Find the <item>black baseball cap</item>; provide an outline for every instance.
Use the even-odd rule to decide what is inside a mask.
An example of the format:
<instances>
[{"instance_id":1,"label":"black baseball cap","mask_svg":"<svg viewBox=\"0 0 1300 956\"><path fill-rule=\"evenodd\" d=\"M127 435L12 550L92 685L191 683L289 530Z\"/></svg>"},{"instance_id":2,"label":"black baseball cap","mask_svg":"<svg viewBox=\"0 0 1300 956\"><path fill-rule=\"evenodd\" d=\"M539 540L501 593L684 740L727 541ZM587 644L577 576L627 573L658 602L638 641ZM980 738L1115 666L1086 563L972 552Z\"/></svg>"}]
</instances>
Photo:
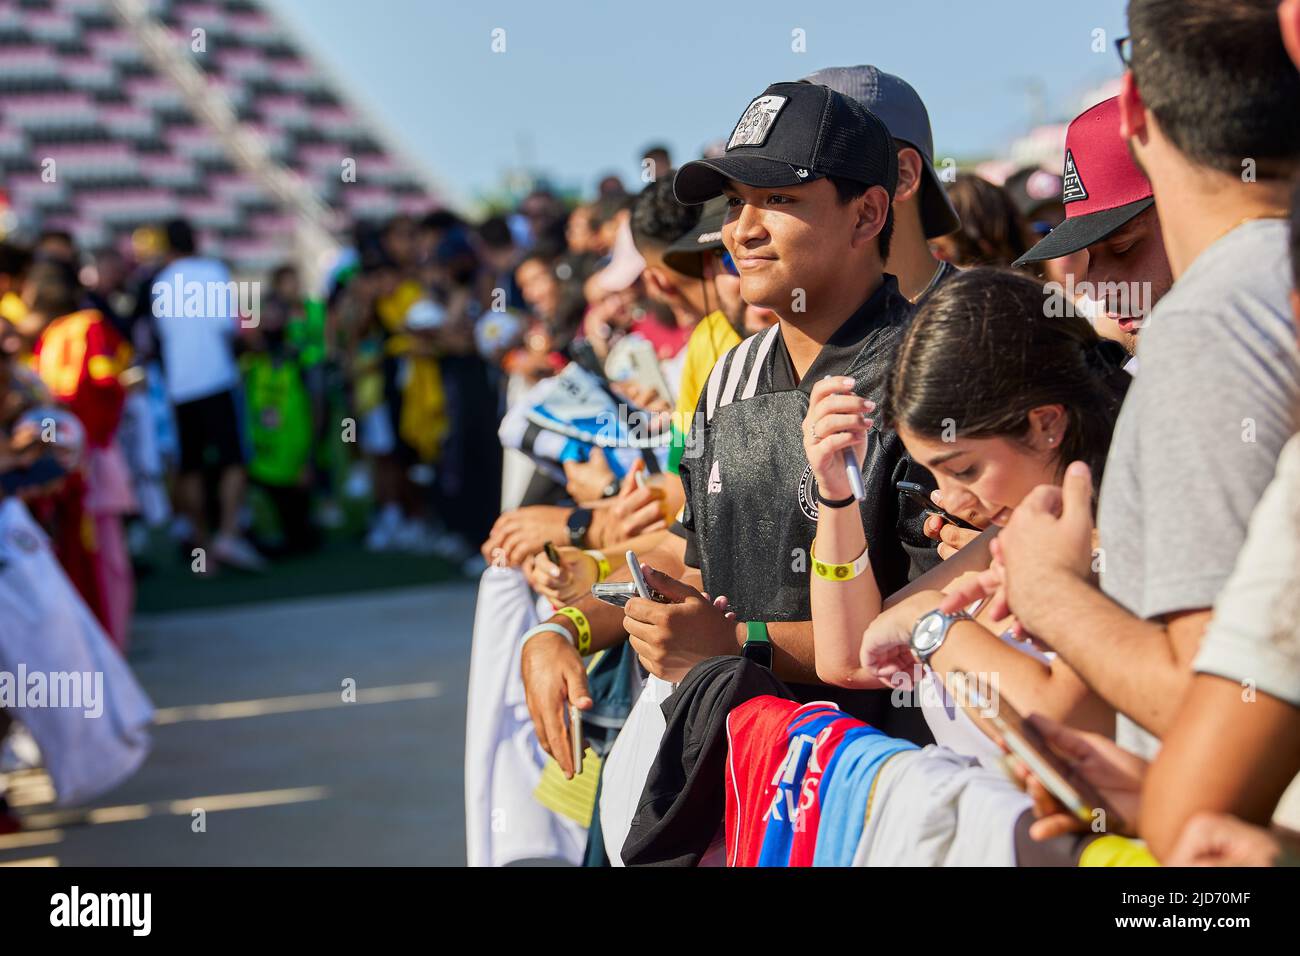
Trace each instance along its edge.
<instances>
[{"instance_id":1,"label":"black baseball cap","mask_svg":"<svg viewBox=\"0 0 1300 956\"><path fill-rule=\"evenodd\" d=\"M724 248L722 230L727 211L727 199L719 195L705 204L697 224L673 242L664 252L662 257L665 265L677 272L695 278L703 278L703 254L715 250Z\"/></svg>"},{"instance_id":2,"label":"black baseball cap","mask_svg":"<svg viewBox=\"0 0 1300 956\"><path fill-rule=\"evenodd\" d=\"M759 188L774 188L799 185L832 175L873 186L883 186L892 198L897 184L897 153L891 134L883 122L860 103L823 85L800 81L772 84L748 105L731 133L723 156L686 162L674 179L674 194L683 204L699 204L721 194L728 180Z\"/></svg>"}]
</instances>

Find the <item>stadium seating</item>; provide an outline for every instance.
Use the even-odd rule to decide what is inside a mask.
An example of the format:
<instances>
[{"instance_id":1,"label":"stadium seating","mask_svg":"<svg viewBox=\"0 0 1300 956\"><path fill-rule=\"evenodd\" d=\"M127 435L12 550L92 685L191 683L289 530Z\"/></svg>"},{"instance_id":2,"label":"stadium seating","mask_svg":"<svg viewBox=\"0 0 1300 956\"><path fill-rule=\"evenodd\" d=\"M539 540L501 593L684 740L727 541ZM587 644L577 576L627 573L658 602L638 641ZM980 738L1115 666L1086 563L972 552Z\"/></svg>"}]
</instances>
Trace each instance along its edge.
<instances>
[{"instance_id":1,"label":"stadium seating","mask_svg":"<svg viewBox=\"0 0 1300 956\"><path fill-rule=\"evenodd\" d=\"M207 251L228 259L237 273L260 273L287 258L295 219L237 166L211 128L193 115L175 82L156 69L136 35L117 14L111 0L0 0L0 208L6 195L11 214L1 219L31 233L43 228L68 228L85 248L123 243L137 225L180 214L193 220ZM326 76L301 53L283 24L252 0L147 0L146 7L247 129L261 138L273 160L301 178L344 225L354 219L428 210L439 203L419 174L390 153L370 124L337 94ZM345 159L355 160L355 182L344 182ZM194 51L195 30L202 30L202 50Z\"/></svg>"}]
</instances>

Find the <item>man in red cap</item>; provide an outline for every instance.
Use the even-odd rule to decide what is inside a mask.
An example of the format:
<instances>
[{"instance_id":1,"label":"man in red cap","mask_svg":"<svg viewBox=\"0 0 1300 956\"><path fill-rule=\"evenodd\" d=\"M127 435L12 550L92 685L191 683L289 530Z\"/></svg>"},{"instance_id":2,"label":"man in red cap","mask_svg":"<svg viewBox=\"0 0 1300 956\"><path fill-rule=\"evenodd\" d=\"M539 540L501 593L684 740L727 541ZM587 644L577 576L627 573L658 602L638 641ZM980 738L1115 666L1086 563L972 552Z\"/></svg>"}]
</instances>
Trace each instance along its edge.
<instances>
[{"instance_id":1,"label":"man in red cap","mask_svg":"<svg viewBox=\"0 0 1300 956\"><path fill-rule=\"evenodd\" d=\"M1119 341L1133 355L1143 319L1173 283L1150 183L1134 162L1120 131L1119 99L1112 96L1073 119L1067 131L1062 193L1067 218L1013 264L1019 265L1087 251L1086 273L1075 289L1088 295L1093 302L1093 321L1099 335Z\"/></svg>"}]
</instances>

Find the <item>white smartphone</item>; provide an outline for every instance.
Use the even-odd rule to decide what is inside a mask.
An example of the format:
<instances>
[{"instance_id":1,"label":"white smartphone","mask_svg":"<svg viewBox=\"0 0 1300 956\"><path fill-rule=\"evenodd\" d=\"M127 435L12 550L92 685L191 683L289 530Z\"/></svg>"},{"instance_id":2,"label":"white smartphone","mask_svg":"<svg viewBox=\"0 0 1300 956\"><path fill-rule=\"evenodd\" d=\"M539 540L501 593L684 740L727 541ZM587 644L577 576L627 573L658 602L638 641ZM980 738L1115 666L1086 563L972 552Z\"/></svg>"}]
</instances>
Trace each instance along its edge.
<instances>
[{"instance_id":1,"label":"white smartphone","mask_svg":"<svg viewBox=\"0 0 1300 956\"><path fill-rule=\"evenodd\" d=\"M575 774L581 774L583 767L583 758L585 750L585 744L583 730L582 711L575 705L571 704L569 708L570 728L572 751L572 760Z\"/></svg>"},{"instance_id":2,"label":"white smartphone","mask_svg":"<svg viewBox=\"0 0 1300 956\"><path fill-rule=\"evenodd\" d=\"M646 582L637 557L634 551L628 550L625 554L625 559L638 593L644 599L651 600L650 590Z\"/></svg>"}]
</instances>

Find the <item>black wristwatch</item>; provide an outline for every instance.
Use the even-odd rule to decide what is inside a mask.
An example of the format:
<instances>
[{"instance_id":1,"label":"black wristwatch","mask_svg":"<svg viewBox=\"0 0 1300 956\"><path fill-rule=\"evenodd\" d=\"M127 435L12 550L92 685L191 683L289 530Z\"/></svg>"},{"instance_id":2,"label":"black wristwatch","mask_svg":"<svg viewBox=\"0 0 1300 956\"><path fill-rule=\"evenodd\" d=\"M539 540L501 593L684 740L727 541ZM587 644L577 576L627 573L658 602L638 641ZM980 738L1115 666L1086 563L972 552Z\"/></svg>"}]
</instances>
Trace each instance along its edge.
<instances>
[{"instance_id":1,"label":"black wristwatch","mask_svg":"<svg viewBox=\"0 0 1300 956\"><path fill-rule=\"evenodd\" d=\"M770 670L772 666L773 650L767 630L766 623L759 621L746 622L747 638L742 647L742 656Z\"/></svg>"},{"instance_id":2,"label":"black wristwatch","mask_svg":"<svg viewBox=\"0 0 1300 956\"><path fill-rule=\"evenodd\" d=\"M592 521L592 510L587 508L575 508L567 518L567 525L569 537L569 543L576 548L586 548L586 536Z\"/></svg>"}]
</instances>

